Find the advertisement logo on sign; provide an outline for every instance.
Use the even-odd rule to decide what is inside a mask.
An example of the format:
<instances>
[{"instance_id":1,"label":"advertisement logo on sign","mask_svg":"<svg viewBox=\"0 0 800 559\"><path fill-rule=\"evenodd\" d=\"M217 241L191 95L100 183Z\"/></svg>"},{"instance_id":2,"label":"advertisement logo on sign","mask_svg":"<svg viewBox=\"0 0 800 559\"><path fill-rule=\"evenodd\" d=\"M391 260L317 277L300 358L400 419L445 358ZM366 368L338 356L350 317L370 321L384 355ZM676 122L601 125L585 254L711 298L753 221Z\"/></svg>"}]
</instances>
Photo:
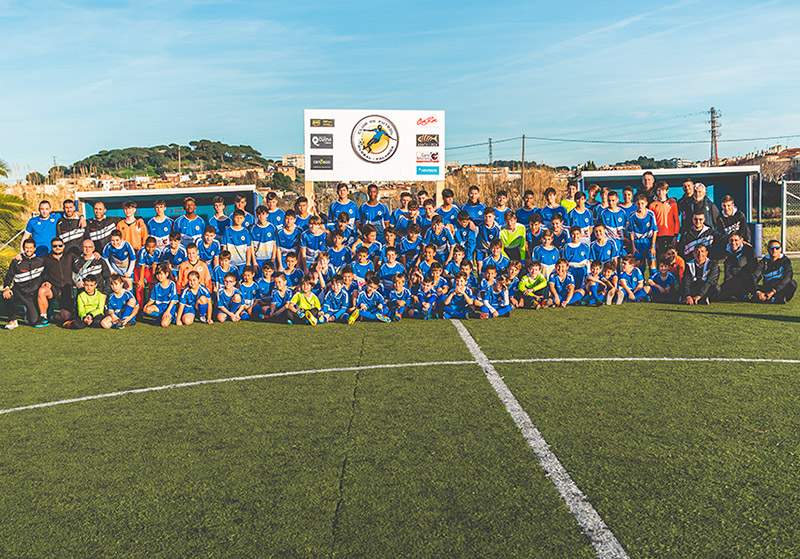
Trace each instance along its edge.
<instances>
[{"instance_id":1,"label":"advertisement logo on sign","mask_svg":"<svg viewBox=\"0 0 800 559\"><path fill-rule=\"evenodd\" d=\"M416 166L416 175L439 175L440 171L438 166Z\"/></svg>"},{"instance_id":2,"label":"advertisement logo on sign","mask_svg":"<svg viewBox=\"0 0 800 559\"><path fill-rule=\"evenodd\" d=\"M433 116L429 116L431 117L424 118L420 118L418 119L416 124L419 126L426 126L432 124L438 123L438 120Z\"/></svg>"},{"instance_id":3,"label":"advertisement logo on sign","mask_svg":"<svg viewBox=\"0 0 800 559\"><path fill-rule=\"evenodd\" d=\"M416 152L416 158L417 162L424 163L430 162L437 163L439 162L439 152Z\"/></svg>"},{"instance_id":4,"label":"advertisement logo on sign","mask_svg":"<svg viewBox=\"0 0 800 559\"><path fill-rule=\"evenodd\" d=\"M380 115L371 115L358 120L351 133L351 141L352 147L357 156L368 163L383 163L392 157L397 150L399 137L398 130L390 120Z\"/></svg>"},{"instance_id":5,"label":"advertisement logo on sign","mask_svg":"<svg viewBox=\"0 0 800 559\"><path fill-rule=\"evenodd\" d=\"M439 147L439 134L416 134L416 146L421 147Z\"/></svg>"},{"instance_id":6,"label":"advertisement logo on sign","mask_svg":"<svg viewBox=\"0 0 800 559\"><path fill-rule=\"evenodd\" d=\"M334 127L334 119L325 119L315 118L310 120L310 127L328 127L326 128Z\"/></svg>"},{"instance_id":7,"label":"advertisement logo on sign","mask_svg":"<svg viewBox=\"0 0 800 559\"><path fill-rule=\"evenodd\" d=\"M311 134L310 139L310 143L312 148L323 149L333 149L333 134Z\"/></svg>"},{"instance_id":8,"label":"advertisement logo on sign","mask_svg":"<svg viewBox=\"0 0 800 559\"><path fill-rule=\"evenodd\" d=\"M310 170L333 170L333 155L312 155L310 161Z\"/></svg>"}]
</instances>

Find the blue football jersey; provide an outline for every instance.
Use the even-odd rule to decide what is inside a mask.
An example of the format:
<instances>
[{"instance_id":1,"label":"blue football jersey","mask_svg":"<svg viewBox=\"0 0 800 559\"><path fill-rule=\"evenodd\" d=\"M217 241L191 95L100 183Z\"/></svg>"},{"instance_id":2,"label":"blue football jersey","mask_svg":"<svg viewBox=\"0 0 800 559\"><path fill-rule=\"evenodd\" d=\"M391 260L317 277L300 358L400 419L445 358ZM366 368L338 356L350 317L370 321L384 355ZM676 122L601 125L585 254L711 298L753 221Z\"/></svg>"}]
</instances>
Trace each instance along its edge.
<instances>
[{"instance_id":1,"label":"blue football jersey","mask_svg":"<svg viewBox=\"0 0 800 559\"><path fill-rule=\"evenodd\" d=\"M232 223L231 217L223 215L222 217L218 218L215 216L209 217L209 225L213 226L216 231L216 235L221 238L225 231Z\"/></svg>"},{"instance_id":2,"label":"blue football jersey","mask_svg":"<svg viewBox=\"0 0 800 559\"><path fill-rule=\"evenodd\" d=\"M491 264L495 266L497 270L498 275L505 273L510 261L508 257L504 254L500 254L499 258L495 259L491 254L483 260L482 265L482 269Z\"/></svg>"},{"instance_id":3,"label":"blue football jersey","mask_svg":"<svg viewBox=\"0 0 800 559\"><path fill-rule=\"evenodd\" d=\"M163 221L160 222L154 217L147 221L147 227L149 235L154 237L156 239L157 247L161 248L169 245L169 234L173 229L173 223L172 219L165 217Z\"/></svg>"},{"instance_id":4,"label":"blue football jersey","mask_svg":"<svg viewBox=\"0 0 800 559\"><path fill-rule=\"evenodd\" d=\"M471 203L467 202L460 208L468 213L472 222L477 226L483 225L484 219L484 212L486 208L486 205L480 202L476 204L472 205Z\"/></svg>"},{"instance_id":5,"label":"blue football jersey","mask_svg":"<svg viewBox=\"0 0 800 559\"><path fill-rule=\"evenodd\" d=\"M619 251L615 242L607 238L605 243L601 245L596 241L592 243L589 254L590 260L598 260L604 263L613 259L619 256Z\"/></svg>"},{"instance_id":6,"label":"blue football jersey","mask_svg":"<svg viewBox=\"0 0 800 559\"><path fill-rule=\"evenodd\" d=\"M457 221L457 215L460 210L459 205L453 204L449 210L445 210L441 207L436 209L436 213L442 216L445 225L451 224L455 224Z\"/></svg>"},{"instance_id":7,"label":"blue football jersey","mask_svg":"<svg viewBox=\"0 0 800 559\"><path fill-rule=\"evenodd\" d=\"M129 290L124 290L121 296L117 296L115 293L111 292L108 297L107 304L109 311L114 311L117 317L121 317L126 306L130 300L136 300Z\"/></svg>"},{"instance_id":8,"label":"blue football jersey","mask_svg":"<svg viewBox=\"0 0 800 559\"><path fill-rule=\"evenodd\" d=\"M549 278L548 282L553 285L557 293L562 300L565 299L568 294L569 286L575 286L575 281L571 273L568 271L564 278L560 278L556 272L552 272Z\"/></svg>"},{"instance_id":9,"label":"blue football jersey","mask_svg":"<svg viewBox=\"0 0 800 559\"><path fill-rule=\"evenodd\" d=\"M252 247L252 237L249 231L244 227L237 229L233 226L227 229L224 235L224 239L223 243L225 247L231 254L231 267L237 267L247 264L247 249Z\"/></svg>"},{"instance_id":10,"label":"blue football jersey","mask_svg":"<svg viewBox=\"0 0 800 559\"><path fill-rule=\"evenodd\" d=\"M157 305L166 305L173 301L178 302L178 296L176 286L173 281L169 281L168 287L163 287L160 282L156 283L151 290L149 300Z\"/></svg>"},{"instance_id":11,"label":"blue football jersey","mask_svg":"<svg viewBox=\"0 0 800 559\"><path fill-rule=\"evenodd\" d=\"M285 227L277 230L277 240L278 246L281 252L281 257L284 259L289 252L293 252L297 253L299 249L300 239L303 232L298 228L296 226L290 233Z\"/></svg>"},{"instance_id":12,"label":"blue football jersey","mask_svg":"<svg viewBox=\"0 0 800 559\"><path fill-rule=\"evenodd\" d=\"M594 225L594 215L592 211L588 209L585 209L581 212L576 208L567 213L566 226L571 227L576 226L581 228L581 241L588 245L591 241L591 231Z\"/></svg>"},{"instance_id":13,"label":"blue football jersey","mask_svg":"<svg viewBox=\"0 0 800 559\"><path fill-rule=\"evenodd\" d=\"M547 248L541 245L534 248L533 253L533 259L539 261L544 266L554 266L560 256L558 248L553 247Z\"/></svg>"},{"instance_id":14,"label":"blue football jersey","mask_svg":"<svg viewBox=\"0 0 800 559\"><path fill-rule=\"evenodd\" d=\"M362 204L359 209L359 219L362 225L369 223L375 227L379 236L382 236L384 231L385 223L390 221L390 212L388 208L385 204L379 202L375 206L371 206L367 203Z\"/></svg>"},{"instance_id":15,"label":"blue football jersey","mask_svg":"<svg viewBox=\"0 0 800 559\"><path fill-rule=\"evenodd\" d=\"M261 263L274 259L277 237L275 227L269 223L263 227L257 223L250 228L251 240L251 244L256 262Z\"/></svg>"},{"instance_id":16,"label":"blue football jersey","mask_svg":"<svg viewBox=\"0 0 800 559\"><path fill-rule=\"evenodd\" d=\"M267 212L267 220L276 230L284 227L285 223L285 211L277 207L275 210Z\"/></svg>"},{"instance_id":17,"label":"blue football jersey","mask_svg":"<svg viewBox=\"0 0 800 559\"><path fill-rule=\"evenodd\" d=\"M213 266L214 257L218 257L222 249L220 242L216 239L212 239L210 246L206 246L204 241L201 241L198 245L199 258L208 265L210 270Z\"/></svg>"},{"instance_id":18,"label":"blue football jersey","mask_svg":"<svg viewBox=\"0 0 800 559\"><path fill-rule=\"evenodd\" d=\"M181 243L185 246L192 242L197 243L201 242L204 231L206 225L204 220L200 216L196 216L191 220L184 215L180 215L173 223L173 231L181 232Z\"/></svg>"},{"instance_id":19,"label":"blue football jersey","mask_svg":"<svg viewBox=\"0 0 800 559\"><path fill-rule=\"evenodd\" d=\"M554 215L559 214L566 222L566 208L559 205L555 207L546 206L540 209L540 214L542 218L542 228L547 229L552 229L552 219Z\"/></svg>"},{"instance_id":20,"label":"blue football jersey","mask_svg":"<svg viewBox=\"0 0 800 559\"><path fill-rule=\"evenodd\" d=\"M329 207L328 216L328 222L337 223L338 215L343 212L346 213L350 216L349 226L353 227L359 214L357 204L351 200L344 203L337 201L332 202Z\"/></svg>"}]
</instances>

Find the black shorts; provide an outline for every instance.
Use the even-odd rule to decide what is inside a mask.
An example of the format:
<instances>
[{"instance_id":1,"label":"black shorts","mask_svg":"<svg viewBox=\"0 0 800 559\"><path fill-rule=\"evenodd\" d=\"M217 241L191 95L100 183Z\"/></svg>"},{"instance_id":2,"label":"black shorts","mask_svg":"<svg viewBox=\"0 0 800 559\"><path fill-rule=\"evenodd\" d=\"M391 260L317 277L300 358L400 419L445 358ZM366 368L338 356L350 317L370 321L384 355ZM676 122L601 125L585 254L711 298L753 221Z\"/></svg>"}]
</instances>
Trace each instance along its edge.
<instances>
[{"instance_id":1,"label":"black shorts","mask_svg":"<svg viewBox=\"0 0 800 559\"><path fill-rule=\"evenodd\" d=\"M76 305L75 298L73 294L73 290L71 285L59 287L51 284L51 290L54 299L58 301L60 310L63 310L74 314Z\"/></svg>"}]
</instances>

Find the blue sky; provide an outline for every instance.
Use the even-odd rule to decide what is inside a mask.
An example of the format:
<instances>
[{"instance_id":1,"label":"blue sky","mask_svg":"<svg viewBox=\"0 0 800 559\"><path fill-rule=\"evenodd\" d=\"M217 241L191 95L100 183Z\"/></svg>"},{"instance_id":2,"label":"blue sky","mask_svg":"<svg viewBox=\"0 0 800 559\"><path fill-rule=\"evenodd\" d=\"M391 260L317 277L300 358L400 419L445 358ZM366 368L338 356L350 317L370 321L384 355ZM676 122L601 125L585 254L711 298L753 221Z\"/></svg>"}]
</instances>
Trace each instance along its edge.
<instances>
[{"instance_id":1,"label":"blue sky","mask_svg":"<svg viewBox=\"0 0 800 559\"><path fill-rule=\"evenodd\" d=\"M796 59L800 49L800 4L790 0L755 3L739 1L619 2L401 2L397 3L197 1L145 2L0 2L0 156L23 175L31 169L47 171L54 156L65 165L103 149L207 139L251 145L267 156L301 152L303 108L446 109L449 147L526 135L588 139L641 140L706 139L707 115L699 114L713 106L722 110L722 139L800 134L800 79ZM644 154L657 157L707 158L709 145L586 145L530 141L525 158L555 164L610 163ZM788 140L720 144L721 156L741 154ZM447 160L486 162L486 147L448 151ZM519 158L519 141L495 144L494 159Z\"/></svg>"}]
</instances>

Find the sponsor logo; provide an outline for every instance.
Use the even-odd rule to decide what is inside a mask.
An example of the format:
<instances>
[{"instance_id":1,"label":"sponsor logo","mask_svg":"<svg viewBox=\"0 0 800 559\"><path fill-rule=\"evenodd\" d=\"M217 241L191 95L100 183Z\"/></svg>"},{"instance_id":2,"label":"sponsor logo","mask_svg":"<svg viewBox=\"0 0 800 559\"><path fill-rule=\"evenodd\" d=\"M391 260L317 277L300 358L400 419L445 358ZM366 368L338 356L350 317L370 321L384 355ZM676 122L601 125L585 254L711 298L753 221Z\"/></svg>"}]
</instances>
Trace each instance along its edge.
<instances>
[{"instance_id":1,"label":"sponsor logo","mask_svg":"<svg viewBox=\"0 0 800 559\"><path fill-rule=\"evenodd\" d=\"M333 170L333 155L311 155L310 164L311 170Z\"/></svg>"},{"instance_id":2,"label":"sponsor logo","mask_svg":"<svg viewBox=\"0 0 800 559\"><path fill-rule=\"evenodd\" d=\"M439 175L440 171L438 166L416 166L416 175Z\"/></svg>"},{"instance_id":3,"label":"sponsor logo","mask_svg":"<svg viewBox=\"0 0 800 559\"><path fill-rule=\"evenodd\" d=\"M314 119L310 119L310 127L325 127L327 128L334 127L334 119L312 118Z\"/></svg>"},{"instance_id":4,"label":"sponsor logo","mask_svg":"<svg viewBox=\"0 0 800 559\"><path fill-rule=\"evenodd\" d=\"M417 122L418 127L419 126L426 126L432 124L438 123L438 120L433 116L429 116L431 117L423 118L419 118Z\"/></svg>"},{"instance_id":5,"label":"sponsor logo","mask_svg":"<svg viewBox=\"0 0 800 559\"><path fill-rule=\"evenodd\" d=\"M333 134L311 134L310 138L310 142L311 148L324 149L333 149Z\"/></svg>"},{"instance_id":6,"label":"sponsor logo","mask_svg":"<svg viewBox=\"0 0 800 559\"><path fill-rule=\"evenodd\" d=\"M416 161L419 163L439 163L439 152L416 152Z\"/></svg>"},{"instance_id":7,"label":"sponsor logo","mask_svg":"<svg viewBox=\"0 0 800 559\"><path fill-rule=\"evenodd\" d=\"M439 147L439 134L416 134L416 146L421 147Z\"/></svg>"},{"instance_id":8,"label":"sponsor logo","mask_svg":"<svg viewBox=\"0 0 800 559\"><path fill-rule=\"evenodd\" d=\"M378 115L369 115L358 121L351 132L351 144L354 151L359 158L368 163L382 163L390 159L397 151L399 136L396 126L388 118Z\"/></svg>"}]
</instances>

